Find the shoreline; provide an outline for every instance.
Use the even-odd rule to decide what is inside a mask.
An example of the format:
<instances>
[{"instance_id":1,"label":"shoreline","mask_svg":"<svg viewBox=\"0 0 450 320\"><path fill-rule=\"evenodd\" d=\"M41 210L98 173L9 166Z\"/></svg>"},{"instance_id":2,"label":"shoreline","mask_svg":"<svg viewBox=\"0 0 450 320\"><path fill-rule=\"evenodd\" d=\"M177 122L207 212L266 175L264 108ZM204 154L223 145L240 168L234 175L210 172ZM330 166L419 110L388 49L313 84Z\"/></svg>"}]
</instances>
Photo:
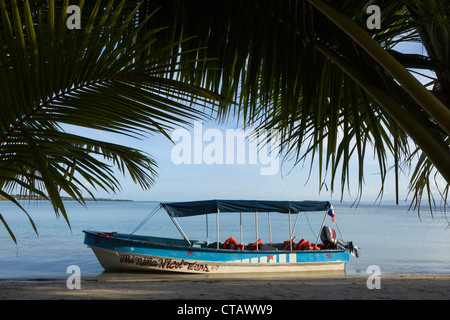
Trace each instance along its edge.
<instances>
[{"instance_id":1,"label":"shoreline","mask_svg":"<svg viewBox=\"0 0 450 320\"><path fill-rule=\"evenodd\" d=\"M69 290L67 286L67 279L38 279L18 280L8 279L0 280L0 299L5 300L90 300L94 299L113 300L220 300L337 300L450 300L450 274L415 274L381 275L379 279L380 288L368 289L368 282L375 283L369 276L304 275L243 275L233 275L209 277L200 277L181 275L173 276L166 274L147 277L140 274L112 275L88 278L80 280L80 289Z\"/></svg>"}]
</instances>

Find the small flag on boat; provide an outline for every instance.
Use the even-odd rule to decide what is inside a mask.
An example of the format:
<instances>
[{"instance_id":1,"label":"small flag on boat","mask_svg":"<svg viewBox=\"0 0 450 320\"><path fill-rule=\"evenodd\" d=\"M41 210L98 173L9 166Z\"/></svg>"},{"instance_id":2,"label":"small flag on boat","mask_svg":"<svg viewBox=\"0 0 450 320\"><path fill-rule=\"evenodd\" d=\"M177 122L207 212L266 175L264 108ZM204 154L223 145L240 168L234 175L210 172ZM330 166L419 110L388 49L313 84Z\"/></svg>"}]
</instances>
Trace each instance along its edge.
<instances>
[{"instance_id":1,"label":"small flag on boat","mask_svg":"<svg viewBox=\"0 0 450 320\"><path fill-rule=\"evenodd\" d=\"M332 218L332 222L333 224L337 222L337 221L336 217L334 213L334 209L332 205L331 205L329 209L328 210L327 214Z\"/></svg>"}]
</instances>

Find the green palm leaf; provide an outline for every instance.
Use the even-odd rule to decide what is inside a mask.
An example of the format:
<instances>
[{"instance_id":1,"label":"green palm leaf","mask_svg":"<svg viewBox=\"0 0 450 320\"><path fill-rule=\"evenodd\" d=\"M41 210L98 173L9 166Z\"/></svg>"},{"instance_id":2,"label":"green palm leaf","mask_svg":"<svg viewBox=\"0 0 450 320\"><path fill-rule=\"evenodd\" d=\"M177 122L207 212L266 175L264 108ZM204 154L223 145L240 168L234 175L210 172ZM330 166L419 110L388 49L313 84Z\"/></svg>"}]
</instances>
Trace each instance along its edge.
<instances>
[{"instance_id":1,"label":"green palm leaf","mask_svg":"<svg viewBox=\"0 0 450 320\"><path fill-rule=\"evenodd\" d=\"M396 170L408 167L413 160L410 148L411 140L423 151L431 166L429 170L438 172L449 184L450 178L449 117L450 51L448 14L450 10L448 1L441 0L369 1L348 0L344 1L309 0L305 1L213 1L194 1L173 0L147 2L148 11L161 5L161 17L175 27L161 33L166 39L177 40L183 36L198 35L193 41L181 44L179 50L191 51L193 56L219 58L213 63L219 70L206 71L201 79L209 89L220 89L223 95L234 97L238 104L218 109L221 121L236 116L247 125L258 124L260 128L281 130L283 139L282 148L291 158L304 160L308 156L318 155L321 186L330 185L332 189L340 171L341 192L351 176L347 162L355 157L358 163L357 178L360 196L364 183L364 160L368 150L372 147L378 161L382 195L386 175L389 169L388 158L394 158ZM366 7L371 4L377 4L382 10L381 30L368 30ZM431 75L433 89L419 83L411 76L409 68L418 68ZM422 42L427 50L424 55L401 52L399 45ZM425 162L417 161L417 172L421 172ZM195 47L208 47L207 51L195 51ZM411 179L412 188L417 180Z\"/></svg>"},{"instance_id":2,"label":"green palm leaf","mask_svg":"<svg viewBox=\"0 0 450 320\"><path fill-rule=\"evenodd\" d=\"M18 190L23 195L43 197L51 202L57 216L62 215L70 226L68 215L61 197L62 191L81 203L85 194L92 196L91 188L114 192L120 191L120 184L113 174L114 167L145 189L150 189L156 176L156 162L150 155L135 149L71 134L62 129L66 124L131 136L137 138L153 133L168 135L167 131L179 125L189 125L194 120L208 117L198 106L225 101L221 96L205 89L176 80L179 72L185 72L194 75L202 71L180 66L177 62L188 53L175 53L173 48L184 42L155 47L158 33L164 28L144 28L150 20L150 16L140 23L137 20L140 4L131 6L124 1L92 1L88 7L81 1L83 29L69 30L66 25L69 1L59 2L53 1L21 2L0 0L1 19L0 30L0 144L0 194L24 209L10 194ZM14 240L14 235L2 215L1 220ZM189 63L195 66L195 59Z\"/></svg>"}]
</instances>

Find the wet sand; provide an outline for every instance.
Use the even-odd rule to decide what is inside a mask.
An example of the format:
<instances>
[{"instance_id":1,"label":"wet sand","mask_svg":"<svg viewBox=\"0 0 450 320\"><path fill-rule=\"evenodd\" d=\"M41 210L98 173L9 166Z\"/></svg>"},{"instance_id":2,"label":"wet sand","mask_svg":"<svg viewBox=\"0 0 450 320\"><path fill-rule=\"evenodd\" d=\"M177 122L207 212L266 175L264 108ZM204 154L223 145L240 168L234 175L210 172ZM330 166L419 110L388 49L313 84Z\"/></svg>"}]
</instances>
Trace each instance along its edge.
<instances>
[{"instance_id":1,"label":"wet sand","mask_svg":"<svg viewBox=\"0 0 450 320\"><path fill-rule=\"evenodd\" d=\"M403 299L424 300L450 300L450 275L410 275L380 276L380 288L369 289L367 285L368 276L313 276L283 275L279 276L265 275L196 276L179 275L143 276L136 274L114 275L100 276L89 279L80 279L80 289L68 290L67 279L10 280L0 280L0 300L7 300L67 300L103 299L160 300L225 300L229 301L244 300L321 300L371 300L375 299L396 300ZM369 284L376 284L370 279Z\"/></svg>"}]
</instances>

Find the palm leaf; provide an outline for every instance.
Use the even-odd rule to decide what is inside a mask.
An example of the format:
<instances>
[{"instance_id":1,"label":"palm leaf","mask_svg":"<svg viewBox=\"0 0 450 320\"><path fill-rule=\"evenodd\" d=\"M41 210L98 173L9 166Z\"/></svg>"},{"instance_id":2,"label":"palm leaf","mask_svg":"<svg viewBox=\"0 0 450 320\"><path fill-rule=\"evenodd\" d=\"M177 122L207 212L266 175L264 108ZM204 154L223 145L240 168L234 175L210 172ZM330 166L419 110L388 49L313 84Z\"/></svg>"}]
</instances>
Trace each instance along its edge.
<instances>
[{"instance_id":1,"label":"palm leaf","mask_svg":"<svg viewBox=\"0 0 450 320\"><path fill-rule=\"evenodd\" d=\"M177 73L184 72L194 75L208 67L202 59L202 69L196 70L178 64L190 53L173 52L175 48L186 40L154 47L162 27L144 28L151 19L147 18L141 23L137 22L140 4L131 6L125 1L98 1L87 4L80 0L84 27L80 30L69 30L66 25L68 1L61 2L29 1L22 2L0 0L2 21L0 25L0 161L0 189L3 196L21 206L10 194L18 190L25 195L38 195L50 201L57 216L62 215L70 227L68 215L61 197L62 191L83 204L85 195L94 196L90 188L114 192L120 191L120 184L113 174L113 167L130 176L133 181L147 190L154 184L156 163L151 156L138 150L64 132L62 127L67 124L130 136L137 138L156 132L168 136L167 131L181 125L189 125L193 120L208 118L200 108L209 103L221 103L226 100L219 95L201 87L179 81ZM2 215L2 221L9 233L13 234ZM196 59L188 59L189 63L196 66ZM29 218L36 232L34 222Z\"/></svg>"},{"instance_id":2,"label":"palm leaf","mask_svg":"<svg viewBox=\"0 0 450 320\"><path fill-rule=\"evenodd\" d=\"M223 95L234 97L238 104L218 109L220 121L235 116L247 126L255 124L264 129L280 129L284 148L290 158L305 160L306 155L319 155L321 184L325 187L325 175L332 186L340 170L341 188L351 176L346 162L357 157L359 192L360 196L364 180L364 156L372 145L379 164L382 193L388 166L387 159L394 158L396 169L402 164L406 167L413 161L409 150L410 138L423 150L435 169L449 182L450 150L447 137L449 132L448 121L448 90L443 90L449 83L450 47L447 34L450 30L445 14L449 12L448 1L438 0L421 1L417 0L398 1L386 0L377 3L382 10L382 29L369 31L366 27L366 9L373 1L324 1L320 0L302 1L213 1L194 1L173 0L146 2L148 12L161 5L160 17L175 27L162 32L162 36L173 41L187 35L198 35L193 41L180 45L178 51L189 51L195 56L205 58L218 57L214 64L218 69L204 72L200 80L210 89L220 89ZM406 68L419 68L437 73L432 78L436 84L433 92L416 81ZM420 41L428 48L426 56L408 54L396 50L401 45ZM208 51L191 51L198 47L208 46ZM352 145L355 138L361 141Z\"/></svg>"}]
</instances>

